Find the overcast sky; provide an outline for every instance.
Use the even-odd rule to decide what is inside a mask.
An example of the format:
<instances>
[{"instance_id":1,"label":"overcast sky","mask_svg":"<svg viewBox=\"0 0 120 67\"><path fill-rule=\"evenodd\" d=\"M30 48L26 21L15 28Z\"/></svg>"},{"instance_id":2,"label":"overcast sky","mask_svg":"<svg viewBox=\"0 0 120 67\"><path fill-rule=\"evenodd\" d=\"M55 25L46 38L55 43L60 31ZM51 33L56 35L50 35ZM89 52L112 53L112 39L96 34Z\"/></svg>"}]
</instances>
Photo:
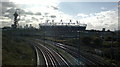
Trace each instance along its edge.
<instances>
[{"instance_id":1,"label":"overcast sky","mask_svg":"<svg viewBox=\"0 0 120 67\"><path fill-rule=\"evenodd\" d=\"M2 7L0 7L2 10L2 15L0 15L0 21L2 21L2 26L0 27L7 26L11 26L9 25L13 24L13 13L14 13L16 8L19 8L20 10L20 16L21 20L19 22L20 25L25 26L27 24L31 24L36 27L38 27L38 24L43 23L44 23L46 19L49 19L51 21L53 19L56 21L54 22L58 22L62 19L66 24L71 18L74 23L77 19L80 23L85 24L87 24L87 29L94 29L101 30L102 28L111 29L109 30L114 30L118 29L118 2L86 2L68 2L70 1L65 2L57 0L23 0L25 1L17 0L11 0L8 2L2 2Z\"/></svg>"}]
</instances>

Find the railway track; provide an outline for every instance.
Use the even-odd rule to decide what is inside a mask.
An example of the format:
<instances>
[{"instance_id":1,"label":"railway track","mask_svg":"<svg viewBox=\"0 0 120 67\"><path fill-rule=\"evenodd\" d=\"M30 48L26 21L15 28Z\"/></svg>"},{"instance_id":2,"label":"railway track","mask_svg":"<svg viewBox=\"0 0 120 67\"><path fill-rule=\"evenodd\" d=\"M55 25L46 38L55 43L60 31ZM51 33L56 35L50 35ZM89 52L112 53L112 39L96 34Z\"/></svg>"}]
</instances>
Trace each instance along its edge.
<instances>
[{"instance_id":1,"label":"railway track","mask_svg":"<svg viewBox=\"0 0 120 67\"><path fill-rule=\"evenodd\" d=\"M82 61L87 65L97 65L95 63L82 56L82 55L77 52L79 51L75 51L76 49L75 50L71 49L65 47L65 45L58 45L55 43L53 43L55 46L64 50L70 54L74 57L78 59L80 58L81 62Z\"/></svg>"},{"instance_id":2,"label":"railway track","mask_svg":"<svg viewBox=\"0 0 120 67\"><path fill-rule=\"evenodd\" d=\"M35 48L38 54L38 52L41 52L43 57L44 57L45 63L46 64L41 64L44 65L46 67L61 67L65 66L66 67L70 67L69 63L58 53L52 49L47 47L42 44L36 42L34 45ZM41 65L39 64L41 63L37 62L37 66L39 67ZM42 61L39 59L38 59L37 61ZM37 53L37 57L39 58L38 55Z\"/></svg>"},{"instance_id":3,"label":"railway track","mask_svg":"<svg viewBox=\"0 0 120 67\"><path fill-rule=\"evenodd\" d=\"M54 42L48 40L48 42L46 39L46 42L50 43L54 45L58 48L62 49L70 54L74 57L76 58L80 58L81 61L85 63L85 65L90 66L97 66L95 67L104 66L112 66L112 64L106 62L102 59L95 56L91 54L90 54L80 51L76 48L66 45L60 43ZM38 38L37 40L39 40Z\"/></svg>"},{"instance_id":4,"label":"railway track","mask_svg":"<svg viewBox=\"0 0 120 67\"><path fill-rule=\"evenodd\" d=\"M80 57L84 59L85 61L84 62L88 65L94 65L99 67L100 66L112 66L112 64L105 62L104 61L104 60L92 55L93 54L90 54L80 51L77 49L73 47L59 43L54 43L54 45L66 51L71 54L75 57ZM58 46L58 44L59 44L59 45Z\"/></svg>"},{"instance_id":5,"label":"railway track","mask_svg":"<svg viewBox=\"0 0 120 67\"><path fill-rule=\"evenodd\" d=\"M59 48L65 51L74 57L80 59L80 61L81 61L86 64L85 65L84 67L94 66L98 67L103 66L109 67L110 65L109 64L104 62L104 60L102 60L92 55L87 54L89 53L85 53L81 51L80 51L77 49L73 47L59 43L50 41L45 41L45 43L47 43L51 44L57 48ZM69 67L73 65L69 65L71 64L67 62L61 54L58 54L60 53L56 51L51 48L40 43L41 39L40 41L36 41L37 46L36 44L36 46L39 50L40 51L44 54L47 60L48 62L49 60L48 64L45 64L49 66L47 67L64 67L62 66ZM39 40L38 38L37 40ZM73 66L75 66L74 64Z\"/></svg>"}]
</instances>

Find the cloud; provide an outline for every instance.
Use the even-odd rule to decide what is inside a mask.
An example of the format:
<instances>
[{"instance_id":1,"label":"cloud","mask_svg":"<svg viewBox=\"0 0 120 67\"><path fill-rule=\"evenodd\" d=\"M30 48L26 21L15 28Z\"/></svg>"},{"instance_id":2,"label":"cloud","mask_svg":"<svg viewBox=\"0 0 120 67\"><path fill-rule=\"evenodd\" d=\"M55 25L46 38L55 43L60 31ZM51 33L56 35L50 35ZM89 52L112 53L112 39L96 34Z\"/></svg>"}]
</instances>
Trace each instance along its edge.
<instances>
[{"instance_id":1,"label":"cloud","mask_svg":"<svg viewBox=\"0 0 120 67\"><path fill-rule=\"evenodd\" d=\"M56 16L54 15L49 16L52 18L56 18Z\"/></svg>"},{"instance_id":2,"label":"cloud","mask_svg":"<svg viewBox=\"0 0 120 67\"><path fill-rule=\"evenodd\" d=\"M81 13L77 14L78 17L82 17L83 18L88 17L88 15Z\"/></svg>"},{"instance_id":3,"label":"cloud","mask_svg":"<svg viewBox=\"0 0 120 67\"><path fill-rule=\"evenodd\" d=\"M101 10L106 10L108 8L102 7L101 6Z\"/></svg>"},{"instance_id":4,"label":"cloud","mask_svg":"<svg viewBox=\"0 0 120 67\"><path fill-rule=\"evenodd\" d=\"M59 8L58 6L60 2L58 1L60 0L54 0L50 1L52 0L46 0L48 1L44 0L39 1L37 0L28 0L30 1L26 0L23 1L19 0L21 1L17 0L10 0L10 2L2 2L5 4L1 6L4 6L2 7L3 13L2 17L7 17L12 20L13 20L14 17L13 16L14 13L16 8L19 8L20 10L20 19L19 24L21 25L25 25L31 23L31 24L36 25L42 22L42 23L46 21L46 20L50 20L50 22L53 18L55 21L55 22L59 22L62 18L63 22L64 20L67 21L71 19L72 19L74 18L70 15L64 13L60 11L59 11L58 7ZM3 18L2 20L3 22L1 23L6 22ZM12 21L11 23L13 23ZM9 24L9 21L8 22Z\"/></svg>"},{"instance_id":5,"label":"cloud","mask_svg":"<svg viewBox=\"0 0 120 67\"><path fill-rule=\"evenodd\" d=\"M27 4L28 5L33 4L46 6L57 6L58 5L60 1L58 0L10 0L10 1L15 3L18 4Z\"/></svg>"},{"instance_id":6,"label":"cloud","mask_svg":"<svg viewBox=\"0 0 120 67\"><path fill-rule=\"evenodd\" d=\"M4 17L0 16L0 24L2 21L2 24L0 26L1 28L5 26L10 26L12 24L12 20L10 18L6 17Z\"/></svg>"},{"instance_id":7,"label":"cloud","mask_svg":"<svg viewBox=\"0 0 120 67\"><path fill-rule=\"evenodd\" d=\"M64 23L68 23L71 18L72 21L79 20L80 20L81 23L83 23L87 24L87 29L96 29L101 30L103 27L107 29L114 30L112 29L117 29L118 25L118 21L116 20L118 20L117 11L112 10L106 11L102 11L98 13L87 14L79 13L78 13L76 17L78 18L76 20L75 17L71 15L67 14L63 13L65 12L60 11L58 6L60 2L61 1L56 0L52 0L52 3L51 0L46 0L48 1L44 0L39 1L37 0L28 0L30 1L26 0L23 1L19 0L10 0L13 1L11 2L4 2L6 3L2 4L2 7L0 7L2 10L3 15L1 16L3 17L0 21L2 21L3 25L4 26L8 26L8 25L10 26L13 22L13 13L14 13L16 8L19 8L20 10L20 14L21 18L19 22L20 25L25 26L27 24L33 24L34 27L34 24L37 28L39 25L37 24L45 22L46 20L50 20L51 23L51 20L55 20L55 22L59 22L62 19ZM101 7L102 10L104 10L107 8ZM12 2L13 2L15 2L13 3Z\"/></svg>"},{"instance_id":8,"label":"cloud","mask_svg":"<svg viewBox=\"0 0 120 67\"><path fill-rule=\"evenodd\" d=\"M110 29L111 30L118 29L118 15L117 11L114 11L110 10L108 11L102 11L98 13L89 14L89 16L84 18L80 19L80 21L87 24L87 29L94 29L101 30L103 28Z\"/></svg>"},{"instance_id":9,"label":"cloud","mask_svg":"<svg viewBox=\"0 0 120 67\"><path fill-rule=\"evenodd\" d=\"M2 14L5 14L3 13L8 12L8 10L12 8L12 7L16 7L14 6L16 5L11 2L0 2L1 7L0 8L1 10L2 8Z\"/></svg>"},{"instance_id":10,"label":"cloud","mask_svg":"<svg viewBox=\"0 0 120 67\"><path fill-rule=\"evenodd\" d=\"M51 6L54 10L58 10L58 7L52 6Z\"/></svg>"}]
</instances>

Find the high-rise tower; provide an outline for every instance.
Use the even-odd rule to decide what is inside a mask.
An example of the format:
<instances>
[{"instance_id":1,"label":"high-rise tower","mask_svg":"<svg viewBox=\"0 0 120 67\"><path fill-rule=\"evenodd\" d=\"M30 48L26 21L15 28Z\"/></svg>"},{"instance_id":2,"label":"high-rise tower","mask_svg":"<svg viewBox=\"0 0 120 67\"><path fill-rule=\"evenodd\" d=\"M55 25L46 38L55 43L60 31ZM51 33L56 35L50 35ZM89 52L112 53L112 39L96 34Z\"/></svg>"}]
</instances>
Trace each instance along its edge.
<instances>
[{"instance_id":1,"label":"high-rise tower","mask_svg":"<svg viewBox=\"0 0 120 67\"><path fill-rule=\"evenodd\" d=\"M17 9L13 15L14 15L14 24L12 24L12 28L17 28L18 26L18 22L20 19L20 17L18 13L18 11Z\"/></svg>"}]
</instances>

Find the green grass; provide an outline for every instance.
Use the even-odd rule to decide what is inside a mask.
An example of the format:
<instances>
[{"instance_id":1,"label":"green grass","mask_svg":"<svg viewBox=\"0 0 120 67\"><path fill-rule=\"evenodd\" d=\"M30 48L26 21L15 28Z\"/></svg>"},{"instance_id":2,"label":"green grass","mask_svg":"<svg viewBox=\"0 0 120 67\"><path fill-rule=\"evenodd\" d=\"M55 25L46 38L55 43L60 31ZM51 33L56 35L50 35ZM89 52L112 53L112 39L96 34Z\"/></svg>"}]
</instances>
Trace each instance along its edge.
<instances>
[{"instance_id":1,"label":"green grass","mask_svg":"<svg viewBox=\"0 0 120 67\"><path fill-rule=\"evenodd\" d=\"M3 67L5 65L35 65L36 64L35 53L31 45L27 42L26 42L22 39L18 37L7 35L3 33L2 42L2 63Z\"/></svg>"}]
</instances>

